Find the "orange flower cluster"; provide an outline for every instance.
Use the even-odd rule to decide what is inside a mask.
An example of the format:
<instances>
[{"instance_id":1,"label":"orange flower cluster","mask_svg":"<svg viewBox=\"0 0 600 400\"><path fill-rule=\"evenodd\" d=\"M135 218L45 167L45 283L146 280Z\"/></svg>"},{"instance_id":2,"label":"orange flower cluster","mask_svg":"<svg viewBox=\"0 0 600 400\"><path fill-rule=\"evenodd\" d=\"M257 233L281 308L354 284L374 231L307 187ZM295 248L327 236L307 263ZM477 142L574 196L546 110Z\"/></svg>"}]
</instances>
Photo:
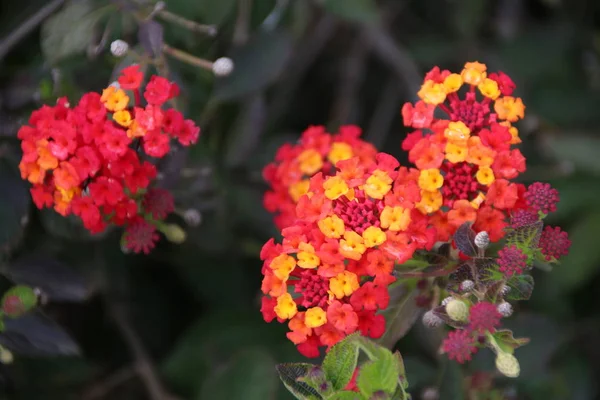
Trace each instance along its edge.
<instances>
[{"instance_id":1,"label":"orange flower cluster","mask_svg":"<svg viewBox=\"0 0 600 400\"><path fill-rule=\"evenodd\" d=\"M335 173L335 166L338 161L346 160L357 156L361 162L373 161L377 151L374 146L360 139L361 130L358 126L341 126L338 133L333 135L327 133L324 126L312 126L304 131L298 143L294 145L286 144L278 150L275 160L264 168L263 175L271 189L264 194L264 206L268 211L276 214L274 223L281 229L294 224L296 205L301 196L308 191L310 177L320 172L327 176Z\"/></svg>"},{"instance_id":2,"label":"orange flower cluster","mask_svg":"<svg viewBox=\"0 0 600 400\"><path fill-rule=\"evenodd\" d=\"M423 213L429 215L438 232L438 240L446 241L463 222L473 221L475 231L487 231L492 242L502 238L509 210L523 207L524 186L509 182L525 170L525 158L518 149L512 149L512 145L520 143L518 130L511 124L524 117L524 107L521 98L511 96L515 86L512 80L502 72L488 74L486 65L476 62L468 62L460 74L434 67L426 76L418 94L421 100L415 104L407 103L402 108L404 125L418 129L409 134L403 143L403 149L409 152L409 159L420 170L418 181L422 199L416 207ZM437 108L446 114L446 118L434 118L434 112Z\"/></svg>"},{"instance_id":3,"label":"orange flower cluster","mask_svg":"<svg viewBox=\"0 0 600 400\"><path fill-rule=\"evenodd\" d=\"M359 330L364 335L375 338L381 336L385 329L385 319L377 311L386 308L389 302L388 285L395 281L393 274L394 265L409 260L417 249L431 249L435 241L435 230L428 225L428 218L417 210L421 197L418 185L419 170L403 168L393 156L379 152L373 161L367 161L357 156L337 162L335 173L327 177L320 171L310 179L306 194L299 198L296 210L296 223L282 230L283 242L276 245L273 239L266 243L261 254L263 279L262 290L265 295L261 310L266 321L277 319L281 322L289 320L288 338L295 343L302 354L309 357L318 357L320 346L332 346L347 335Z\"/></svg>"}]
</instances>

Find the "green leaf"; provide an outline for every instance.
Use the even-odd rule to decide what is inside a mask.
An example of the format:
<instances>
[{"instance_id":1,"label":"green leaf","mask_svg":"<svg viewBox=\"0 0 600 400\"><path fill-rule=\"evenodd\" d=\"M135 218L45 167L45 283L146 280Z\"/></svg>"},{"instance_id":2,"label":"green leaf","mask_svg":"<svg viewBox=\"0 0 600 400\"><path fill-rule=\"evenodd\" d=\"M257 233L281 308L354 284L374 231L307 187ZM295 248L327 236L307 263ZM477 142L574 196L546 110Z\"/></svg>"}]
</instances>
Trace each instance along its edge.
<instances>
[{"instance_id":1,"label":"green leaf","mask_svg":"<svg viewBox=\"0 0 600 400\"><path fill-rule=\"evenodd\" d=\"M42 40L41 45L43 54L48 61L53 64L68 56L78 53L84 52L92 42L96 27L100 20L113 10L113 7L109 6L98 8L92 0L73 0L68 3L58 12L46 20L42 27Z\"/></svg>"},{"instance_id":2,"label":"green leaf","mask_svg":"<svg viewBox=\"0 0 600 400\"><path fill-rule=\"evenodd\" d=\"M36 254L20 257L4 266L2 271L8 278L17 283L27 285L41 290L48 299L56 301L82 301L89 297L92 292L92 288L82 275L63 263L55 259L50 255L36 252Z\"/></svg>"},{"instance_id":3,"label":"green leaf","mask_svg":"<svg viewBox=\"0 0 600 400\"><path fill-rule=\"evenodd\" d=\"M600 157L597 156L600 149L600 138L596 135L574 132L560 134L548 134L544 136L543 143L551 155L562 161L568 161L579 170L593 173L600 174Z\"/></svg>"},{"instance_id":4,"label":"green leaf","mask_svg":"<svg viewBox=\"0 0 600 400\"><path fill-rule=\"evenodd\" d=\"M463 385L464 376L458 363L448 360L442 361L443 365L440 367L442 371L442 376L439 389L440 399L444 399L461 400L465 399L465 395Z\"/></svg>"},{"instance_id":5,"label":"green leaf","mask_svg":"<svg viewBox=\"0 0 600 400\"><path fill-rule=\"evenodd\" d=\"M236 0L202 1L172 0L168 0L168 10L177 14L186 16L186 18L192 19L206 24L219 25L223 24L229 16L233 13L236 4Z\"/></svg>"},{"instance_id":6,"label":"green leaf","mask_svg":"<svg viewBox=\"0 0 600 400\"><path fill-rule=\"evenodd\" d=\"M327 400L366 400L366 397L357 392L351 391L340 391L327 398Z\"/></svg>"},{"instance_id":7,"label":"green leaf","mask_svg":"<svg viewBox=\"0 0 600 400\"><path fill-rule=\"evenodd\" d=\"M357 379L357 384L362 394L368 397L380 390L392 395L396 390L398 383L399 372L397 363L395 357L390 352L386 356L373 361L369 361L361 365Z\"/></svg>"},{"instance_id":8,"label":"green leaf","mask_svg":"<svg viewBox=\"0 0 600 400\"><path fill-rule=\"evenodd\" d=\"M28 183L21 179L16 168L12 168L8 159L0 159L0 184L3 189L0 195L0 252L8 252L21 240L24 228L28 221L29 208L31 203L31 197L28 188Z\"/></svg>"},{"instance_id":9,"label":"green leaf","mask_svg":"<svg viewBox=\"0 0 600 400\"><path fill-rule=\"evenodd\" d=\"M5 319L5 329L0 335L0 345L17 354L28 356L71 355L78 355L80 351L78 346L67 332L62 329L58 324L39 311L26 314L18 318Z\"/></svg>"},{"instance_id":10,"label":"green leaf","mask_svg":"<svg viewBox=\"0 0 600 400\"><path fill-rule=\"evenodd\" d=\"M221 101L228 101L240 98L259 91L275 81L283 71L291 54L292 42L288 34L283 31L272 31L270 32L259 32L246 44L235 49L230 56L234 63L235 69L231 74L216 81L214 95L215 99Z\"/></svg>"},{"instance_id":11,"label":"green leaf","mask_svg":"<svg viewBox=\"0 0 600 400\"><path fill-rule=\"evenodd\" d=\"M528 275L517 275L510 278L506 283L510 289L506 296L507 300L512 300L516 301L523 300L527 300L530 298L534 288L534 280L532 276Z\"/></svg>"},{"instance_id":12,"label":"green leaf","mask_svg":"<svg viewBox=\"0 0 600 400\"><path fill-rule=\"evenodd\" d=\"M323 370L327 379L332 385L334 390L342 390L350 381L357 365L358 357L358 346L351 335L336 344L330 349L325 358L322 365Z\"/></svg>"},{"instance_id":13,"label":"green leaf","mask_svg":"<svg viewBox=\"0 0 600 400\"><path fill-rule=\"evenodd\" d=\"M274 368L275 362L269 354L259 349L249 349L238 352L223 369L215 369L212 374L208 376L201 388L197 400L206 399L251 400L263 400L274 399L278 386L278 382Z\"/></svg>"},{"instance_id":14,"label":"green leaf","mask_svg":"<svg viewBox=\"0 0 600 400\"><path fill-rule=\"evenodd\" d=\"M600 235L600 212L596 211L587 215L580 220L569 229L569 238L572 243L569 254L560 260L561 264L553 269L552 273L548 275L548 279L552 279L562 291L568 291L573 290L582 285L590 282L592 278L596 276L598 272L598 266L600 262L600 247L597 242Z\"/></svg>"},{"instance_id":15,"label":"green leaf","mask_svg":"<svg viewBox=\"0 0 600 400\"><path fill-rule=\"evenodd\" d=\"M353 22L366 23L374 23L378 21L379 17L377 6L374 0L324 0L323 7L329 12L339 17Z\"/></svg>"},{"instance_id":16,"label":"green leaf","mask_svg":"<svg viewBox=\"0 0 600 400\"><path fill-rule=\"evenodd\" d=\"M276 368L282 381L286 387L297 399L304 400L322 399L321 395L316 390L305 383L298 381L298 379L306 376L311 369L315 367L315 365L306 363L289 363L285 364L279 364Z\"/></svg>"},{"instance_id":17,"label":"green leaf","mask_svg":"<svg viewBox=\"0 0 600 400\"><path fill-rule=\"evenodd\" d=\"M390 302L388 308L381 313L385 317L386 323L386 330L382 337L377 340L377 342L388 348L392 348L397 342L400 339L407 333L417 320L421 310L417 307L415 299L418 294L416 288L409 289L405 284L398 282L389 286L390 296Z\"/></svg>"},{"instance_id":18,"label":"green leaf","mask_svg":"<svg viewBox=\"0 0 600 400\"><path fill-rule=\"evenodd\" d=\"M498 345L503 351L512 353L516 349L520 347L525 345L530 342L530 338L514 338L512 330L498 330L492 335Z\"/></svg>"},{"instance_id":19,"label":"green leaf","mask_svg":"<svg viewBox=\"0 0 600 400\"><path fill-rule=\"evenodd\" d=\"M320 366L314 366L309 370L305 376L297 378L297 382L302 382L307 384L318 392L323 396L327 398L333 391L332 385L329 383L323 370Z\"/></svg>"},{"instance_id":20,"label":"green leaf","mask_svg":"<svg viewBox=\"0 0 600 400\"><path fill-rule=\"evenodd\" d=\"M543 228L543 221L537 221L537 222L515 229L509 230L506 236L507 243L511 244L515 244L521 248L528 249L537 248L539 241Z\"/></svg>"},{"instance_id":21,"label":"green leaf","mask_svg":"<svg viewBox=\"0 0 600 400\"><path fill-rule=\"evenodd\" d=\"M408 388L409 384L409 383L406 377L406 371L403 358L400 352L396 350L393 354L396 360L397 367L400 382L403 389L404 389Z\"/></svg>"}]
</instances>

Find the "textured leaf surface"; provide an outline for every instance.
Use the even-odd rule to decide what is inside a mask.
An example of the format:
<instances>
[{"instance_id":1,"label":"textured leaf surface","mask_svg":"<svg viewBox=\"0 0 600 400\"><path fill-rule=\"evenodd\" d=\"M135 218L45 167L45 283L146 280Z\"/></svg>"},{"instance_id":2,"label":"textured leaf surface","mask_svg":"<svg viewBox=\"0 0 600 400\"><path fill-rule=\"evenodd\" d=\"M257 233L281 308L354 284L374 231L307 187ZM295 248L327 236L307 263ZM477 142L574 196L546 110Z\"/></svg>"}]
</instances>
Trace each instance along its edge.
<instances>
[{"instance_id":1,"label":"textured leaf surface","mask_svg":"<svg viewBox=\"0 0 600 400\"><path fill-rule=\"evenodd\" d=\"M471 222L465 222L458 228L454 235L454 240L457 247L461 252L470 257L474 257L477 253L476 247L474 243L475 233L471 228L472 224Z\"/></svg>"},{"instance_id":2,"label":"textured leaf surface","mask_svg":"<svg viewBox=\"0 0 600 400\"><path fill-rule=\"evenodd\" d=\"M325 373L326 378L332 385L334 390L342 390L350 381L357 364L359 350L357 345L352 338L347 338L333 346L327 354L323 362L322 367Z\"/></svg>"},{"instance_id":3,"label":"textured leaf surface","mask_svg":"<svg viewBox=\"0 0 600 400\"><path fill-rule=\"evenodd\" d=\"M280 364L276 367L279 374L280 378L288 390L298 399L305 400L322 399L318 392L307 384L303 382L299 382L298 378L304 377L314 366L313 364L303 363L290 363L286 364Z\"/></svg>"}]
</instances>

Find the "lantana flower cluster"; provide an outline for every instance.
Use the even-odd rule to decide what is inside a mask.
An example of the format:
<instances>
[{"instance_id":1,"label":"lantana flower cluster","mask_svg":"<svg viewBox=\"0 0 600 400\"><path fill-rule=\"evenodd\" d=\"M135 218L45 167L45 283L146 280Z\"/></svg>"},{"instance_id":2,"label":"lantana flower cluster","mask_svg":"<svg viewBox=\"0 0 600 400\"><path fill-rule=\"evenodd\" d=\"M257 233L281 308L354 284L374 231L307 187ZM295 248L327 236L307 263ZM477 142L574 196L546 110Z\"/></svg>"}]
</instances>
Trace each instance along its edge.
<instances>
[{"instance_id":1,"label":"lantana flower cluster","mask_svg":"<svg viewBox=\"0 0 600 400\"><path fill-rule=\"evenodd\" d=\"M460 363L467 362L480 347L490 347L496 354L497 369L509 377L519 375L519 364L511 352L527 340L512 338L512 332L500 329L501 319L513 313L510 301L527 299L534 280L528 274L535 262L554 262L568 253L570 243L567 233L556 227L544 227L543 219L556 209L560 194L547 183L536 182L528 186L512 181L525 171L525 157L513 146L521 142L513 124L524 117L525 106L520 98L513 97L514 83L505 73L488 73L485 64L470 62L459 74L434 68L426 75L416 104L406 103L401 110L405 125L416 129L401 144L416 168L401 167L395 157L378 152L373 159L357 157L340 158L320 171L327 150L313 155L315 168L300 174L297 167L308 158L294 156L286 168L274 170L286 157L279 155L279 164L270 164L265 173L272 186L276 174L281 202L287 206L290 223L282 230L283 242L277 245L272 238L263 248L262 312L266 321L288 322L288 337L305 356L318 356L320 345L329 347L356 330L375 339L384 333L385 321L382 312L389 304L389 286L398 279L420 279L416 285L418 307L431 308L423 317L423 323L432 327L445 323L455 328L444 341L441 350ZM500 248L497 254L485 254L492 241ZM282 152L292 154L290 145ZM272 203L276 203L276 195L270 194Z\"/></svg>"},{"instance_id":2,"label":"lantana flower cluster","mask_svg":"<svg viewBox=\"0 0 600 400\"><path fill-rule=\"evenodd\" d=\"M435 232L428 224L428 219L415 208L420 198L416 172L400 166L396 159L386 153L378 153L373 161L367 162L355 157L337 162L335 174L327 176L320 172L310 178L308 192L300 198L296 207L297 222L282 230L283 242L277 245L273 239L266 243L260 256L263 261L262 312L265 320L269 322L276 318L281 322L289 321L288 338L297 345L300 352L309 358L318 356L320 346L332 346L347 335L359 330L363 335L378 339L385 331L385 319L378 311L387 308L389 301L388 286L396 280L393 274L394 265L409 260L417 249L431 249L435 240Z\"/></svg>"},{"instance_id":3,"label":"lantana flower cluster","mask_svg":"<svg viewBox=\"0 0 600 400\"><path fill-rule=\"evenodd\" d=\"M100 233L110 225L125 226L125 246L136 252L148 252L159 238L155 228L174 208L172 196L167 190L150 187L158 172L151 160L168 155L173 138L186 147L198 141L200 130L193 121L187 120L175 109L166 107L166 103L178 95L179 87L161 76L152 76L142 89L143 74L136 64L123 69L117 82L99 93L91 92L84 94L75 108L70 106L66 98L59 99L54 107L45 105L32 113L28 125L21 127L18 133L23 153L19 167L23 178L34 184L30 191L37 208L52 207L63 216L73 214L81 218L84 226L92 233Z\"/></svg>"},{"instance_id":4,"label":"lantana flower cluster","mask_svg":"<svg viewBox=\"0 0 600 400\"><path fill-rule=\"evenodd\" d=\"M303 132L297 144L285 144L277 151L274 162L267 165L263 171L263 177L270 187L264 196L264 206L270 212L275 214L275 222L278 228L282 229L294 223L296 218L296 205L302 195L307 193L309 185L309 179L319 172L326 176L335 174L335 166L338 161L358 157L361 162L373 161L377 151L374 146L360 138L362 132L359 127L352 125L347 125L339 128L339 132L335 134L328 134L324 126L311 126Z\"/></svg>"},{"instance_id":5,"label":"lantana flower cluster","mask_svg":"<svg viewBox=\"0 0 600 400\"><path fill-rule=\"evenodd\" d=\"M418 205L419 210L430 216L437 228L439 241L447 241L460 225L467 221L475 222L475 230L488 232L492 241L497 241L503 237L508 214L514 209L522 206L521 198L525 189L523 185L510 182L525 170L525 159L519 150L511 147L521 142L517 129L512 124L523 118L525 106L520 98L512 96L515 85L508 75L501 72L488 74L486 65L476 62L468 62L460 73L453 73L436 67L426 74L422 87L418 94L421 99L416 104L406 103L402 109L404 125L417 129L409 134L402 144L403 149L409 152L409 158L420 171L419 184L423 200ZM433 117L437 110L446 115L442 118Z\"/></svg>"}]
</instances>

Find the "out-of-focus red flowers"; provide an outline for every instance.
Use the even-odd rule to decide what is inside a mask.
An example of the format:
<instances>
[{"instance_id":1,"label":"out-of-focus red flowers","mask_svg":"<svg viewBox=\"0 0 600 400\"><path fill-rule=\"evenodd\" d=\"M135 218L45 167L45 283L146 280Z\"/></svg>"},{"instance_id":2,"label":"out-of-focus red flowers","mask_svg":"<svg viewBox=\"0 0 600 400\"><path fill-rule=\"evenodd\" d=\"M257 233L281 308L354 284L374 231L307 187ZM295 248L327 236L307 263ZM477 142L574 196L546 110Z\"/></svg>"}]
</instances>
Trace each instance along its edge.
<instances>
[{"instance_id":1,"label":"out-of-focus red flowers","mask_svg":"<svg viewBox=\"0 0 600 400\"><path fill-rule=\"evenodd\" d=\"M162 77L152 76L143 93L146 105L142 105L141 86L143 75L136 64L123 69L117 82L104 90L102 94L91 92L84 95L75 107L70 107L66 98L61 98L53 108L45 105L32 113L28 126L22 126L18 133L24 155L19 166L22 177L33 184L31 192L37 208L52 207L63 216L74 214L80 217L85 227L93 233L100 233L110 224L126 226L125 244L133 250L148 252L158 238L155 223L174 210L172 195L167 191L149 188L157 173L156 167L142 154L159 159L169 153L171 140L175 139L185 146L195 143L201 130L190 120L185 120L179 112L173 109L164 110L166 102L179 92L177 86ZM131 92L135 100L130 101Z\"/></svg>"}]
</instances>

